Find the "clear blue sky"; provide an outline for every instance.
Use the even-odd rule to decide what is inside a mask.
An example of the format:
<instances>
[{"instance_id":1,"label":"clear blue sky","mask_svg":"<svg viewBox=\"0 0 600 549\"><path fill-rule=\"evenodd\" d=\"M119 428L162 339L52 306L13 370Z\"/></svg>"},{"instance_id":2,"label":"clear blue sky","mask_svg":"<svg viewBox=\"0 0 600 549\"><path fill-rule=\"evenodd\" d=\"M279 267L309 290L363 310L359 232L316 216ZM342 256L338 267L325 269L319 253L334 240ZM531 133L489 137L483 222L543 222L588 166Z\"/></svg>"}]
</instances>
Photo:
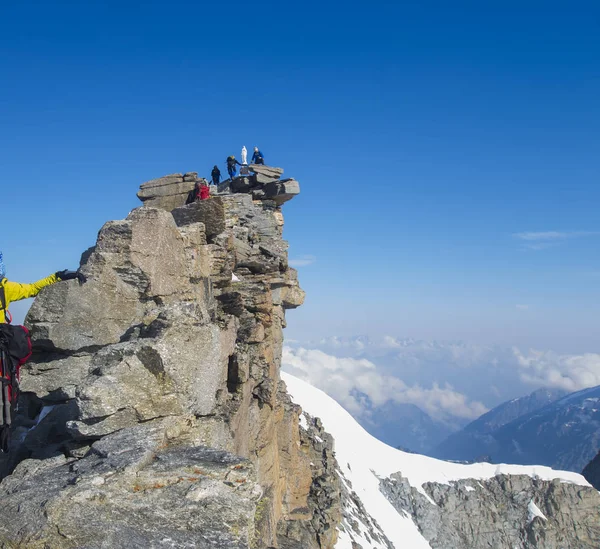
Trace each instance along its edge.
<instances>
[{"instance_id":1,"label":"clear blue sky","mask_svg":"<svg viewBox=\"0 0 600 549\"><path fill-rule=\"evenodd\" d=\"M293 3L57 1L4 3L0 11L1 86L0 178L3 192L3 249L11 279L29 281L77 264L81 252L94 243L97 231L106 220L124 217L138 203L134 193L141 182L170 172L199 171L202 176L242 146L261 146L268 163L280 166L301 182L302 195L286 206L286 236L291 243L291 257L314 256L315 262L300 269L301 283L309 295L305 307L289 314L288 338L366 333L513 344L576 352L600 351L600 223L598 219L600 130L600 8L597 2L425 2Z\"/></svg>"}]
</instances>

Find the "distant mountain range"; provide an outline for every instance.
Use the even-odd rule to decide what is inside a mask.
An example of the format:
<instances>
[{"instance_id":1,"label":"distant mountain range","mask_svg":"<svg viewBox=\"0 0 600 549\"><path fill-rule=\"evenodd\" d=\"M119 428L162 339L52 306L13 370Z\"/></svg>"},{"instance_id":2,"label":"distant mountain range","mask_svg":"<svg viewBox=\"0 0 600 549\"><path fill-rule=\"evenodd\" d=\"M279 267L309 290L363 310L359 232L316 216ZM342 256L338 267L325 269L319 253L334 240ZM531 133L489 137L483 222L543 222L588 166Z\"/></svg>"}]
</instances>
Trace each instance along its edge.
<instances>
[{"instance_id":1,"label":"distant mountain range","mask_svg":"<svg viewBox=\"0 0 600 549\"><path fill-rule=\"evenodd\" d=\"M597 453L600 447L600 386L565 395L560 391L541 389L528 396L509 401L493 409L468 425L463 429L451 435L430 452L432 456L446 460L477 461L485 460L497 463L537 464L580 472Z\"/></svg>"},{"instance_id":2,"label":"distant mountain range","mask_svg":"<svg viewBox=\"0 0 600 549\"><path fill-rule=\"evenodd\" d=\"M413 452L427 455L429 451L456 430L457 426L451 426L435 420L417 406L413 404L387 402L382 406L373 409L367 420L359 418L359 423L374 436L387 444Z\"/></svg>"}]
</instances>

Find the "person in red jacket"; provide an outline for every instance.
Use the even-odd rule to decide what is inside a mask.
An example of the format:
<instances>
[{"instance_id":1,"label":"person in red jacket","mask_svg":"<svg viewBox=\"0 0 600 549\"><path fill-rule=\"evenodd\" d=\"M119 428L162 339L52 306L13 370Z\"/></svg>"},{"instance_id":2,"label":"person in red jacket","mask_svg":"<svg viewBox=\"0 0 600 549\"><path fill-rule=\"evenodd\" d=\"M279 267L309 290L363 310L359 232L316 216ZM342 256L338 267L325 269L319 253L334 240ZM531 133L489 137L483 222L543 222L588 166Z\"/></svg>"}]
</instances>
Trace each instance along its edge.
<instances>
[{"instance_id":1,"label":"person in red jacket","mask_svg":"<svg viewBox=\"0 0 600 549\"><path fill-rule=\"evenodd\" d=\"M186 202L186 205L194 202L200 200L207 200L210 196L210 190L206 180L202 179L197 181L196 182L193 190L189 192Z\"/></svg>"},{"instance_id":2,"label":"person in red jacket","mask_svg":"<svg viewBox=\"0 0 600 549\"><path fill-rule=\"evenodd\" d=\"M210 189L208 185L204 182L203 182L200 187L200 200L205 200L209 198L210 196Z\"/></svg>"}]
</instances>

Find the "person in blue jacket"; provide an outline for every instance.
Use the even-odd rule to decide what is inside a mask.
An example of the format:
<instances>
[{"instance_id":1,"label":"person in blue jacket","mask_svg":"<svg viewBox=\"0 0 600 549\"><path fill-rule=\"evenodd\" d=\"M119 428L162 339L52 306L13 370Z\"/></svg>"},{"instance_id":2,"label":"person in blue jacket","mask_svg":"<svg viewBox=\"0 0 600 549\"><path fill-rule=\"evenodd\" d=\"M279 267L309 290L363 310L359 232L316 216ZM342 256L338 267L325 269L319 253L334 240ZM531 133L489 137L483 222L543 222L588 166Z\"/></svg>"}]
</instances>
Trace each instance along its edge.
<instances>
[{"instance_id":1,"label":"person in blue jacket","mask_svg":"<svg viewBox=\"0 0 600 549\"><path fill-rule=\"evenodd\" d=\"M264 158L263 154L259 151L258 147L254 147L254 152L252 158L252 163L255 164L259 164L264 165Z\"/></svg>"},{"instance_id":2,"label":"person in blue jacket","mask_svg":"<svg viewBox=\"0 0 600 549\"><path fill-rule=\"evenodd\" d=\"M227 165L227 168L230 179L233 179L236 175L237 168L236 167L237 165L241 166L241 165L233 155L228 156L226 161Z\"/></svg>"}]
</instances>

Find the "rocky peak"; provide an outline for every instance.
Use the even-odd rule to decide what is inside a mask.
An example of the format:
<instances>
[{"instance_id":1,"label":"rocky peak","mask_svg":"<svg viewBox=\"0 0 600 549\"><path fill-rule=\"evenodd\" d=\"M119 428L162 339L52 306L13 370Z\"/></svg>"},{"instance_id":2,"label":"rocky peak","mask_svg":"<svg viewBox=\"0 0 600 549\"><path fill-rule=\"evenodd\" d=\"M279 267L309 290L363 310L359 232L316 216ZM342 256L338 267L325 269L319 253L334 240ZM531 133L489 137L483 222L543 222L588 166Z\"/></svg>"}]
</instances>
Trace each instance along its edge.
<instances>
[{"instance_id":1,"label":"rocky peak","mask_svg":"<svg viewBox=\"0 0 600 549\"><path fill-rule=\"evenodd\" d=\"M299 183L292 178L282 179L283 168L260 165L249 165L247 175L241 175L224 181L213 189L212 195L229 195L239 193L246 193L251 195L254 200L272 201L276 206L280 206L300 193ZM189 172L185 174L176 173L151 180L141 185L137 195L145 205L156 207L170 211L184 205L188 194L194 187L196 181L208 182L203 178L198 178L197 172Z\"/></svg>"},{"instance_id":2,"label":"rocky peak","mask_svg":"<svg viewBox=\"0 0 600 549\"><path fill-rule=\"evenodd\" d=\"M123 220L107 222L101 229L95 246L82 255L81 269L89 279L85 285L64 281L42 291L25 319L31 330L35 354L23 372L21 404L11 451L1 462L4 478L0 487L5 509L0 530L17 547L151 547L313 548L333 546L341 513L319 511L324 471L334 469L298 425L299 407L292 404L279 377L286 310L300 306L305 298L295 271L288 264L281 205L300 192L296 180L281 180L282 169L257 166L252 174L222 183L210 200L183 205L198 176L194 173L169 175L143 184L138 194L143 203ZM327 491L328 506L340 495L333 479Z\"/></svg>"}]
</instances>

